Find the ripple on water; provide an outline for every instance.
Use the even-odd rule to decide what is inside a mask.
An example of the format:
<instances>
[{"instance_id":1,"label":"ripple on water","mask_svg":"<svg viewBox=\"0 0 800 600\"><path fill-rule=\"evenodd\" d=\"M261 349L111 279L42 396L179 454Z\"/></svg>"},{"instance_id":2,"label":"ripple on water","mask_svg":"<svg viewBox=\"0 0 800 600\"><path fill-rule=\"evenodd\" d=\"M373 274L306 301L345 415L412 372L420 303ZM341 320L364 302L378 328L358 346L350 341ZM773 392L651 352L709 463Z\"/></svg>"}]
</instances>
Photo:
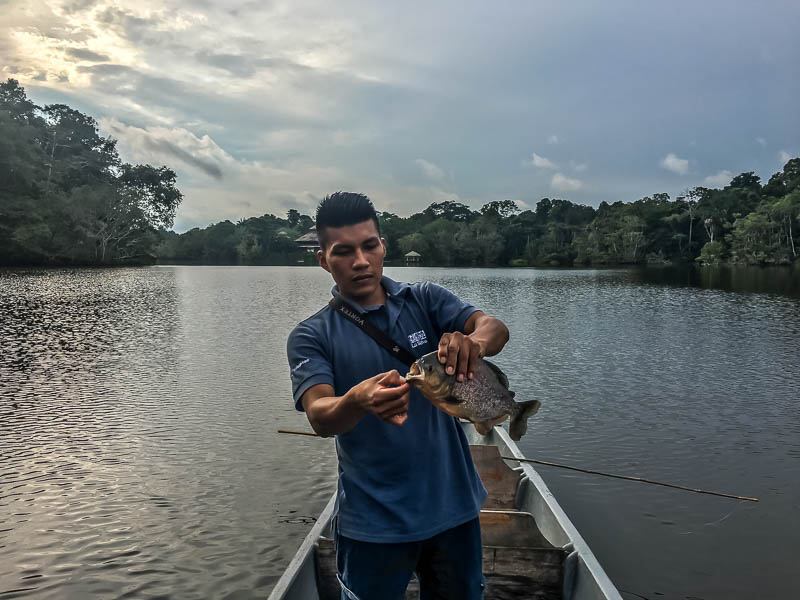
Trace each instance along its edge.
<instances>
[{"instance_id":1,"label":"ripple on water","mask_svg":"<svg viewBox=\"0 0 800 600\"><path fill-rule=\"evenodd\" d=\"M286 337L298 320L315 312L327 299L331 282L322 270L282 268L157 268L149 269L0 271L0 544L0 598L253 598L267 595L335 487L336 462L331 441L278 435L277 427L308 428L305 418L293 408L284 351ZM541 467L540 471L616 582L644 596L726 598L749 593L786 597L794 569L784 559L799 535L796 523L800 453L800 417L795 409L800 313L795 298L650 283L625 271L445 270L396 269L396 278L435 280L508 322L513 336L508 348L497 358L520 398L544 401L520 446L531 457L762 497L762 504L753 506ZM637 548L637 565L630 565L630 548Z\"/></svg>"}]
</instances>

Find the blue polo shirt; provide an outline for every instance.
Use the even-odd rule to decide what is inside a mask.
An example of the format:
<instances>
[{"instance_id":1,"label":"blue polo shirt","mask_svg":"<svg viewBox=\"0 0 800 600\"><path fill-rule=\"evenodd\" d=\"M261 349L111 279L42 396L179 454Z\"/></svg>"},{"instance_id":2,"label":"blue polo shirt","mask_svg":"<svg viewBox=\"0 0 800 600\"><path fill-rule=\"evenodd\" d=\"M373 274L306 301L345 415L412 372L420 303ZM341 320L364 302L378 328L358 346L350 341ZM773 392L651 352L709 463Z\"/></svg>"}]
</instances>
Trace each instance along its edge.
<instances>
[{"instance_id":1,"label":"blue polo shirt","mask_svg":"<svg viewBox=\"0 0 800 600\"><path fill-rule=\"evenodd\" d=\"M456 419L438 410L416 390L411 389L407 422L399 428L368 413L351 431L335 436L339 467L337 502L339 532L346 537L366 542L399 543L423 540L477 517L487 494L472 462L467 439ZM349 320L327 306L295 327L288 339L287 348L295 405L302 412L301 395L314 384L330 384L339 396L367 378L394 369L404 376L408 368ZM385 305L366 308L349 302L357 310L369 313L369 319L417 357L436 350L442 333L464 330L465 321L478 309L465 303L443 287L430 283L404 284L384 277L382 283L387 295Z\"/></svg>"}]
</instances>

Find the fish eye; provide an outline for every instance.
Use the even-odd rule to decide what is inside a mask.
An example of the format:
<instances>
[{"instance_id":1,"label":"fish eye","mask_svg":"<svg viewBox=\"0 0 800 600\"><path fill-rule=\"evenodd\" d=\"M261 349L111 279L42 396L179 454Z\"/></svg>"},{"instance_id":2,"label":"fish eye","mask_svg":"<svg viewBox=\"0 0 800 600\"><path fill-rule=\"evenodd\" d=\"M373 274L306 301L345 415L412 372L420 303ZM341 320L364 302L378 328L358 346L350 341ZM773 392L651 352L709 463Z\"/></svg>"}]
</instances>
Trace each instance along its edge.
<instances>
[{"instance_id":1,"label":"fish eye","mask_svg":"<svg viewBox=\"0 0 800 600\"><path fill-rule=\"evenodd\" d=\"M429 365L428 364L427 369L430 372L432 372L432 367L433 366Z\"/></svg>"}]
</instances>

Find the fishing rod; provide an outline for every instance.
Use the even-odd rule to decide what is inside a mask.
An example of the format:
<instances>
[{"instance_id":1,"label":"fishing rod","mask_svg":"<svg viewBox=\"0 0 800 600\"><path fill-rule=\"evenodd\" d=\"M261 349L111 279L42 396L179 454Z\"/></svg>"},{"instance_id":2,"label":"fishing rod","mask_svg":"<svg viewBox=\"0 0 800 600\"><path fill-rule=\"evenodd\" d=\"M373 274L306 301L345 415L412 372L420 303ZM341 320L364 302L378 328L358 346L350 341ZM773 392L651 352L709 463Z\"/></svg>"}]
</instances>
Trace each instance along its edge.
<instances>
[{"instance_id":1,"label":"fishing rod","mask_svg":"<svg viewBox=\"0 0 800 600\"><path fill-rule=\"evenodd\" d=\"M754 497L742 496L689 487L638 477L621 475L586 469L564 464L533 459L505 456L501 456L502 459L565 469L583 473L655 485L697 493L717 496L752 502L759 502L759 499ZM278 433L307 436L312 437L322 437L313 432L282 429L278 429Z\"/></svg>"}]
</instances>

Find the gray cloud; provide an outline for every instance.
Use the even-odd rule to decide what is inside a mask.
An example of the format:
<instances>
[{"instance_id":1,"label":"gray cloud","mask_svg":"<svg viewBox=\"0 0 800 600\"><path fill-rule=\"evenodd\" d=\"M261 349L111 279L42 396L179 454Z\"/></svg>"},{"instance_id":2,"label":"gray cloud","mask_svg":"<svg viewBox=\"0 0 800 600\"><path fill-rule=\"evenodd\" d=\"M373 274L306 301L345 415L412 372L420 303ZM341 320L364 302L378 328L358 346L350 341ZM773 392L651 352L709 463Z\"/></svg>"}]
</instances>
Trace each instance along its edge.
<instances>
[{"instance_id":1,"label":"gray cloud","mask_svg":"<svg viewBox=\"0 0 800 600\"><path fill-rule=\"evenodd\" d=\"M79 60L99 62L103 62L111 59L106 55L94 52L90 50L82 48L69 48L64 52L68 55Z\"/></svg>"},{"instance_id":2,"label":"gray cloud","mask_svg":"<svg viewBox=\"0 0 800 600\"><path fill-rule=\"evenodd\" d=\"M223 164L236 162L207 135L201 138L184 129L155 128L145 129L127 125L116 120L105 120L100 123L111 135L119 139L123 148L131 154L135 160L156 161L175 159L206 174L210 177L219 180L223 177Z\"/></svg>"},{"instance_id":3,"label":"gray cloud","mask_svg":"<svg viewBox=\"0 0 800 600\"><path fill-rule=\"evenodd\" d=\"M167 140L147 138L146 144L149 149L162 154L171 155L189 165L197 168L215 179L222 179L223 173L219 165L214 162L192 154L186 150Z\"/></svg>"},{"instance_id":4,"label":"gray cloud","mask_svg":"<svg viewBox=\"0 0 800 600\"><path fill-rule=\"evenodd\" d=\"M125 38L138 43L158 40L160 37L156 31L162 19L155 16L146 18L137 16L132 12L115 6L110 6L99 12L97 16L98 21L102 23Z\"/></svg>"}]
</instances>

